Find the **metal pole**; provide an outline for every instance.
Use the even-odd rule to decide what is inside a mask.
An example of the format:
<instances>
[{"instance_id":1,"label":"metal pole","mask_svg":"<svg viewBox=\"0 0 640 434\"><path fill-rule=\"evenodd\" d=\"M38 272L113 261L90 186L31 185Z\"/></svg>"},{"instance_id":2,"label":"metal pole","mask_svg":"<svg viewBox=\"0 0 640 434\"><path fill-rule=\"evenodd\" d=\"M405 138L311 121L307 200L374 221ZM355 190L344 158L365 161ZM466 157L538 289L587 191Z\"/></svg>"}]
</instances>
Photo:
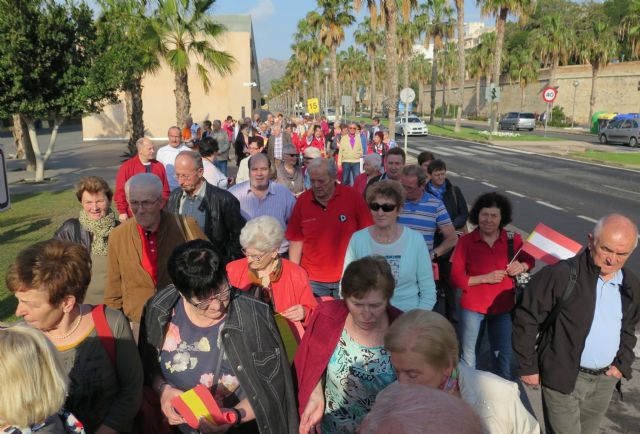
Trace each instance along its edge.
<instances>
[{"instance_id":1,"label":"metal pole","mask_svg":"<svg viewBox=\"0 0 640 434\"><path fill-rule=\"evenodd\" d=\"M328 110L327 112L328 106L328 78L326 74L325 77L325 116L329 115L328 114Z\"/></svg>"},{"instance_id":2,"label":"metal pole","mask_svg":"<svg viewBox=\"0 0 640 434\"><path fill-rule=\"evenodd\" d=\"M545 116L544 135L545 138L547 135L547 127L549 116L549 112L551 104L549 103L547 103L547 108Z\"/></svg>"},{"instance_id":3,"label":"metal pole","mask_svg":"<svg viewBox=\"0 0 640 434\"><path fill-rule=\"evenodd\" d=\"M407 131L406 126L403 128L404 138L404 149L405 155L407 155L408 139L408 135ZM405 102L404 104L405 108L405 122L408 123L408 107L409 103Z\"/></svg>"},{"instance_id":4,"label":"metal pole","mask_svg":"<svg viewBox=\"0 0 640 434\"><path fill-rule=\"evenodd\" d=\"M572 130L574 128L575 112L575 106L576 92L577 88L574 84L573 106L572 111L572 122L571 126Z\"/></svg>"}]
</instances>

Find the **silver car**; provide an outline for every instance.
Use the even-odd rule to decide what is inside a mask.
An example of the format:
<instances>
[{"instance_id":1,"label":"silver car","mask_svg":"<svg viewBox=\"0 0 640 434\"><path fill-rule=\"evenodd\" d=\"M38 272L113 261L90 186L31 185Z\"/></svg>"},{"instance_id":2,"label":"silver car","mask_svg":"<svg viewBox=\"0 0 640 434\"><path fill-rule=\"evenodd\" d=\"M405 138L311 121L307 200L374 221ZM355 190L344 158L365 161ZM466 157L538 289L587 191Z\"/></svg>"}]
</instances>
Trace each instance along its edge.
<instances>
[{"instance_id":1,"label":"silver car","mask_svg":"<svg viewBox=\"0 0 640 434\"><path fill-rule=\"evenodd\" d=\"M624 120L617 120L613 121L599 133L599 140L601 144L616 143L627 144L632 147L637 147L640 140L640 119L628 119Z\"/></svg>"},{"instance_id":2,"label":"silver car","mask_svg":"<svg viewBox=\"0 0 640 434\"><path fill-rule=\"evenodd\" d=\"M508 129L515 130L526 129L532 132L535 128L535 116L533 113L525 112L508 112L499 122L499 129Z\"/></svg>"}]
</instances>

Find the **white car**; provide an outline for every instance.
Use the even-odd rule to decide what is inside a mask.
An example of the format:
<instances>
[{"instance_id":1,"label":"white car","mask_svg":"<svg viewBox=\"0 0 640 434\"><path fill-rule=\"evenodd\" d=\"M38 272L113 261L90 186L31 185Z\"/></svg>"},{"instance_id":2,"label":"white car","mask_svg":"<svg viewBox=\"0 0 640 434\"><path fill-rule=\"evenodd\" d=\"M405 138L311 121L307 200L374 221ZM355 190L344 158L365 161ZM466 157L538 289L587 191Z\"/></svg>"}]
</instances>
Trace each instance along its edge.
<instances>
[{"instance_id":1,"label":"white car","mask_svg":"<svg viewBox=\"0 0 640 434\"><path fill-rule=\"evenodd\" d=\"M411 115L407 117L403 116L396 121L396 134L400 135L404 135L406 130L406 135L428 135L428 128L426 124L419 118Z\"/></svg>"},{"instance_id":2,"label":"white car","mask_svg":"<svg viewBox=\"0 0 640 434\"><path fill-rule=\"evenodd\" d=\"M325 115L329 123L335 122L336 118L336 112L335 108L333 108L329 107L325 109Z\"/></svg>"}]
</instances>

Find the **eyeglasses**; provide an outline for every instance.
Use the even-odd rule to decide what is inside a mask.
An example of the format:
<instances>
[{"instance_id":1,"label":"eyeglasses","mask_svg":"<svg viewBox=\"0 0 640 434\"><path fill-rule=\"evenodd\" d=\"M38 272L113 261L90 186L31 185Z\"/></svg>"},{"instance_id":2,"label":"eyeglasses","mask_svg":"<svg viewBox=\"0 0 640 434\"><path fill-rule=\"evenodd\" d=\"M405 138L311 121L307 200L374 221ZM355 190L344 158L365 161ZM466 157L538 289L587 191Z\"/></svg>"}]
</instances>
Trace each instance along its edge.
<instances>
[{"instance_id":1,"label":"eyeglasses","mask_svg":"<svg viewBox=\"0 0 640 434\"><path fill-rule=\"evenodd\" d=\"M419 186L409 186L405 184L401 184L404 189L408 191L413 191L421 187Z\"/></svg>"},{"instance_id":2,"label":"eyeglasses","mask_svg":"<svg viewBox=\"0 0 640 434\"><path fill-rule=\"evenodd\" d=\"M298 157L298 154L285 154L286 156L293 157Z\"/></svg>"},{"instance_id":3,"label":"eyeglasses","mask_svg":"<svg viewBox=\"0 0 640 434\"><path fill-rule=\"evenodd\" d=\"M192 179L195 175L196 174L183 175L185 174L176 174L175 173L174 178L179 181L182 179L186 181L188 181Z\"/></svg>"},{"instance_id":4,"label":"eyeglasses","mask_svg":"<svg viewBox=\"0 0 640 434\"><path fill-rule=\"evenodd\" d=\"M394 211L397 207L397 205L391 204L381 204L374 202L370 203L369 202L369 207L372 211L376 212L381 209L382 209L383 212L390 212Z\"/></svg>"},{"instance_id":5,"label":"eyeglasses","mask_svg":"<svg viewBox=\"0 0 640 434\"><path fill-rule=\"evenodd\" d=\"M134 201L130 201L129 204L132 209L135 208L140 208L148 210L151 207L156 204L159 199L155 198L157 199L152 200Z\"/></svg>"},{"instance_id":6,"label":"eyeglasses","mask_svg":"<svg viewBox=\"0 0 640 434\"><path fill-rule=\"evenodd\" d=\"M214 301L216 301L221 304L229 300L229 296L231 291L231 287L230 287L228 282L225 283L226 289L211 297L205 300L197 302L184 298L188 301L189 305L190 304L199 310L204 311L208 309Z\"/></svg>"},{"instance_id":7,"label":"eyeglasses","mask_svg":"<svg viewBox=\"0 0 640 434\"><path fill-rule=\"evenodd\" d=\"M242 253L249 259L255 262L257 262L261 260L271 252L267 252L260 255L254 255L248 254L246 249L242 248L244 249L241 249Z\"/></svg>"}]
</instances>

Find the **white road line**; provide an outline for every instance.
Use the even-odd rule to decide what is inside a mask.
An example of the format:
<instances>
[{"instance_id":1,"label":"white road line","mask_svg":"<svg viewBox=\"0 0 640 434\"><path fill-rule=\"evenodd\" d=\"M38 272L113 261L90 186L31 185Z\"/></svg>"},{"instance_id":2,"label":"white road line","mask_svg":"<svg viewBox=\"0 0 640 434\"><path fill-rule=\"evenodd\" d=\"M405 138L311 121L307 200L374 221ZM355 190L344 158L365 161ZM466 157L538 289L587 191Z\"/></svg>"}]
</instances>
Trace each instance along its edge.
<instances>
[{"instance_id":1,"label":"white road line","mask_svg":"<svg viewBox=\"0 0 640 434\"><path fill-rule=\"evenodd\" d=\"M525 198L526 196L520 193L509 190L506 190L506 193L508 193L518 197Z\"/></svg>"},{"instance_id":2,"label":"white road line","mask_svg":"<svg viewBox=\"0 0 640 434\"><path fill-rule=\"evenodd\" d=\"M461 176L458 173L453 171L447 170L447 175L457 176Z\"/></svg>"},{"instance_id":3,"label":"white road line","mask_svg":"<svg viewBox=\"0 0 640 434\"><path fill-rule=\"evenodd\" d=\"M633 191L617 187L604 184L602 185L605 187L610 188L615 190L620 191L627 193L631 193L633 194L640 195L640 192L636 191Z\"/></svg>"},{"instance_id":4,"label":"white road line","mask_svg":"<svg viewBox=\"0 0 640 434\"><path fill-rule=\"evenodd\" d=\"M494 157L496 153L494 150L490 151L487 150L477 146L471 146L466 149L470 149L475 153L483 155L494 155Z\"/></svg>"},{"instance_id":5,"label":"white road line","mask_svg":"<svg viewBox=\"0 0 640 434\"><path fill-rule=\"evenodd\" d=\"M497 188L497 186L487 182L481 182L481 184L482 184L489 187L493 188Z\"/></svg>"},{"instance_id":6,"label":"white road line","mask_svg":"<svg viewBox=\"0 0 640 434\"><path fill-rule=\"evenodd\" d=\"M453 148L435 147L434 146L434 151L439 152L448 152L453 153L457 155L467 156L472 155L474 155L474 153L469 151L461 151L457 149Z\"/></svg>"},{"instance_id":7,"label":"white road line","mask_svg":"<svg viewBox=\"0 0 640 434\"><path fill-rule=\"evenodd\" d=\"M466 179L475 181L475 178L463 175L462 174L462 178L465 178Z\"/></svg>"},{"instance_id":8,"label":"white road line","mask_svg":"<svg viewBox=\"0 0 640 434\"><path fill-rule=\"evenodd\" d=\"M421 151L425 150L434 152L434 147L420 146L416 146L418 154ZM444 149L439 150L436 152L440 155L447 156L455 156L458 154L446 152L446 148Z\"/></svg>"},{"instance_id":9,"label":"white road line","mask_svg":"<svg viewBox=\"0 0 640 434\"><path fill-rule=\"evenodd\" d=\"M514 155L517 154L513 152L500 149L496 148L498 147L485 146L485 148L491 148L492 152L500 154L509 155ZM472 147L473 149L477 149L479 147L473 146Z\"/></svg>"},{"instance_id":10,"label":"white road line","mask_svg":"<svg viewBox=\"0 0 640 434\"><path fill-rule=\"evenodd\" d=\"M533 155L540 155L542 154L537 154L534 152L532 152L524 150L512 148L507 148L494 145L486 145L487 147L495 150L499 150L506 151L512 153L518 154ZM547 156L549 155L545 155L543 156Z\"/></svg>"},{"instance_id":11,"label":"white road line","mask_svg":"<svg viewBox=\"0 0 640 434\"><path fill-rule=\"evenodd\" d=\"M557 206L543 201L535 201L539 204L556 210L563 210L563 208Z\"/></svg>"},{"instance_id":12,"label":"white road line","mask_svg":"<svg viewBox=\"0 0 640 434\"><path fill-rule=\"evenodd\" d=\"M593 223L597 223L597 220L583 215L577 215L577 217L590 222Z\"/></svg>"}]
</instances>

